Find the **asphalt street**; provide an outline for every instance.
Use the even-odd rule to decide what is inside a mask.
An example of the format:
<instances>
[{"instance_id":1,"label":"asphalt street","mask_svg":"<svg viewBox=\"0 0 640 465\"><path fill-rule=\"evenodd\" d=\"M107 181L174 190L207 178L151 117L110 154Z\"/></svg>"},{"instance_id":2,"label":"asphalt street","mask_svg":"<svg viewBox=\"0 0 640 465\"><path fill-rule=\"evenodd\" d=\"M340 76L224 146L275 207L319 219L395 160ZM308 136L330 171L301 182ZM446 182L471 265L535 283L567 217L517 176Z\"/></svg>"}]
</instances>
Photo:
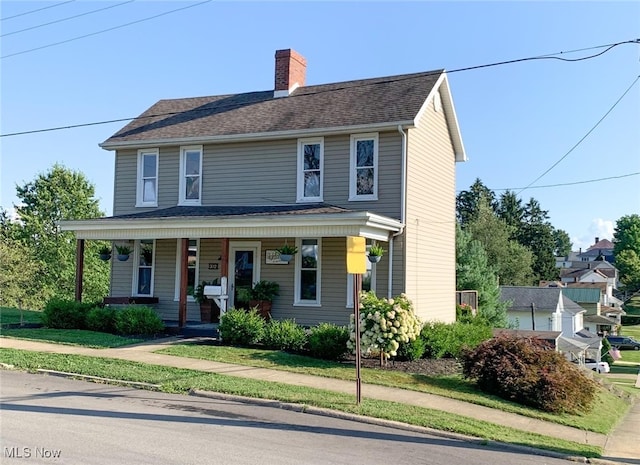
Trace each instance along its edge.
<instances>
[{"instance_id":1,"label":"asphalt street","mask_svg":"<svg viewBox=\"0 0 640 465\"><path fill-rule=\"evenodd\" d=\"M476 464L513 465L568 464L565 460L533 455L521 451L496 449L458 440L351 421L238 402L133 389L48 376L2 370L0 382L1 404L0 436L2 444L1 463L110 465L121 464L225 464L298 465L341 464L348 465L392 463L435 465L444 464L469 465Z\"/></svg>"}]
</instances>

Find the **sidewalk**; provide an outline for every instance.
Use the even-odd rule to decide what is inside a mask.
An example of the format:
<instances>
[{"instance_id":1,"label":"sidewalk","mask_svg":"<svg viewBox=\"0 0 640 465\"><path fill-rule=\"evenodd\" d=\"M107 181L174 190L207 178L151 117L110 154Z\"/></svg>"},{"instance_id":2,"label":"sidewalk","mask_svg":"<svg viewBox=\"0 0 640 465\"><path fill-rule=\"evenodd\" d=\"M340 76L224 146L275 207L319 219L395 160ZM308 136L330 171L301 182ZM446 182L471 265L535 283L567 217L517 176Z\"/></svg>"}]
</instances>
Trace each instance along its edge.
<instances>
[{"instance_id":1,"label":"sidewalk","mask_svg":"<svg viewBox=\"0 0 640 465\"><path fill-rule=\"evenodd\" d=\"M517 429L560 438L575 442L600 446L604 448L603 459L640 465L640 402L636 403L628 415L612 434L608 436L522 416L456 400L419 392L366 384L362 384L362 396L366 398L393 401L411 405L449 412ZM173 338L114 349L96 349L6 338L0 338L0 347L45 352L105 357L202 371L322 389L338 392L355 394L355 382L346 381L268 369L258 368L152 353L170 344L184 340Z\"/></svg>"}]
</instances>

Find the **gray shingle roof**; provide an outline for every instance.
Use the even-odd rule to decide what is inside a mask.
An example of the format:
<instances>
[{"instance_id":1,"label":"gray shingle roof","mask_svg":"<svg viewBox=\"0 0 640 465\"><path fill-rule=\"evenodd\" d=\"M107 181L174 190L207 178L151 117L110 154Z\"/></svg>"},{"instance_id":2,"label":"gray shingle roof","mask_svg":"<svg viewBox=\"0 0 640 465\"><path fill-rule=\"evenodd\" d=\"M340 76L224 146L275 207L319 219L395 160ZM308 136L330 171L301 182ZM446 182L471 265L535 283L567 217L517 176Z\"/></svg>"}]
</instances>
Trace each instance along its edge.
<instances>
[{"instance_id":1,"label":"gray shingle roof","mask_svg":"<svg viewBox=\"0 0 640 465\"><path fill-rule=\"evenodd\" d=\"M506 301L510 301L509 310L522 311L530 311L532 302L534 303L537 311L544 311L555 312L557 308L561 294L561 288L546 288L518 286L500 286L501 300Z\"/></svg>"},{"instance_id":2,"label":"gray shingle roof","mask_svg":"<svg viewBox=\"0 0 640 465\"><path fill-rule=\"evenodd\" d=\"M135 213L102 218L99 220L143 219L213 217L263 216L284 215L301 215L339 213L346 213L354 211L344 208L320 203L315 204L277 205L266 205L210 206L177 206Z\"/></svg>"},{"instance_id":3,"label":"gray shingle roof","mask_svg":"<svg viewBox=\"0 0 640 465\"><path fill-rule=\"evenodd\" d=\"M239 94L164 100L159 101L103 143L107 145L126 142L189 138L203 138L313 129L342 128L391 123L406 123L414 120L444 70L302 87L297 89L288 97L273 98L273 91L252 92Z\"/></svg>"}]
</instances>

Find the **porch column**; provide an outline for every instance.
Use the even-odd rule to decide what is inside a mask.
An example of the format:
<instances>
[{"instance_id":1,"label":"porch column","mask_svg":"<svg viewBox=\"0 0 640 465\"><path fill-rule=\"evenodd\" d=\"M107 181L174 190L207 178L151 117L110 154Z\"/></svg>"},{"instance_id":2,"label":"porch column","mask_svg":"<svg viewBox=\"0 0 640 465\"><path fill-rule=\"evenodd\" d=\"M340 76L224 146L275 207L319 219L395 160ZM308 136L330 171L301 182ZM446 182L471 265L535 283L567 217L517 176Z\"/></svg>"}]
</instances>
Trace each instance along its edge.
<instances>
[{"instance_id":1,"label":"porch column","mask_svg":"<svg viewBox=\"0 0 640 465\"><path fill-rule=\"evenodd\" d=\"M76 266L75 289L75 301L82 302L83 284L84 255L85 239L77 239L76 256Z\"/></svg>"},{"instance_id":2,"label":"porch column","mask_svg":"<svg viewBox=\"0 0 640 465\"><path fill-rule=\"evenodd\" d=\"M220 277L228 277L229 269L228 271L229 248L229 239L224 237L221 241L221 258Z\"/></svg>"},{"instance_id":3,"label":"porch column","mask_svg":"<svg viewBox=\"0 0 640 465\"><path fill-rule=\"evenodd\" d=\"M179 327L181 328L186 324L187 314L187 295L188 273L188 264L189 242L189 238L183 238L181 241L181 251L179 297Z\"/></svg>"}]
</instances>

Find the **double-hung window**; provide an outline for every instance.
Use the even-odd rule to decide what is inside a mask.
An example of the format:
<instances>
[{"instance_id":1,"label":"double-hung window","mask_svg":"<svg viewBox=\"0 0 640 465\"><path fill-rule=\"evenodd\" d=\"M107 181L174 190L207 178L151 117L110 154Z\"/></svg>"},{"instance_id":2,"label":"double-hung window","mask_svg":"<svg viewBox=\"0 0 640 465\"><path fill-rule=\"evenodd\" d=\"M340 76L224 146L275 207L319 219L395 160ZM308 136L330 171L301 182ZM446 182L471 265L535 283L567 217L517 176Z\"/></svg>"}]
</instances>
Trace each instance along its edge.
<instances>
[{"instance_id":1,"label":"double-hung window","mask_svg":"<svg viewBox=\"0 0 640 465\"><path fill-rule=\"evenodd\" d=\"M349 200L353 201L358 200L377 200L378 196L378 133L353 135L352 134L350 148L350 187Z\"/></svg>"},{"instance_id":2,"label":"double-hung window","mask_svg":"<svg viewBox=\"0 0 640 465\"><path fill-rule=\"evenodd\" d=\"M199 239L188 239L188 246L187 269L187 296L189 301L194 300L193 295L199 281ZM179 300L180 288L180 280L182 253L181 239L177 239L176 269L175 292L175 300Z\"/></svg>"},{"instance_id":3,"label":"double-hung window","mask_svg":"<svg viewBox=\"0 0 640 465\"><path fill-rule=\"evenodd\" d=\"M155 246L154 240L148 239L135 242L135 262L136 266L134 272L133 281L133 294L137 296L153 296L154 268L154 252Z\"/></svg>"},{"instance_id":4,"label":"double-hung window","mask_svg":"<svg viewBox=\"0 0 640 465\"><path fill-rule=\"evenodd\" d=\"M158 203L158 161L159 153L158 149L142 149L138 151L138 156L137 167L138 165L136 204L137 207L157 207Z\"/></svg>"},{"instance_id":5,"label":"double-hung window","mask_svg":"<svg viewBox=\"0 0 640 465\"><path fill-rule=\"evenodd\" d=\"M320 257L321 255L319 239L299 239L297 245L300 252L296 256L295 304L304 305L320 305Z\"/></svg>"},{"instance_id":6,"label":"double-hung window","mask_svg":"<svg viewBox=\"0 0 640 465\"><path fill-rule=\"evenodd\" d=\"M298 141L297 198L297 202L319 202L323 200L323 173L324 144L323 137L316 139L301 139Z\"/></svg>"},{"instance_id":7,"label":"double-hung window","mask_svg":"<svg viewBox=\"0 0 640 465\"><path fill-rule=\"evenodd\" d=\"M202 146L188 146L186 147L181 147L180 168L180 192L179 203L182 205L200 205L202 192L202 160L203 150Z\"/></svg>"}]
</instances>

